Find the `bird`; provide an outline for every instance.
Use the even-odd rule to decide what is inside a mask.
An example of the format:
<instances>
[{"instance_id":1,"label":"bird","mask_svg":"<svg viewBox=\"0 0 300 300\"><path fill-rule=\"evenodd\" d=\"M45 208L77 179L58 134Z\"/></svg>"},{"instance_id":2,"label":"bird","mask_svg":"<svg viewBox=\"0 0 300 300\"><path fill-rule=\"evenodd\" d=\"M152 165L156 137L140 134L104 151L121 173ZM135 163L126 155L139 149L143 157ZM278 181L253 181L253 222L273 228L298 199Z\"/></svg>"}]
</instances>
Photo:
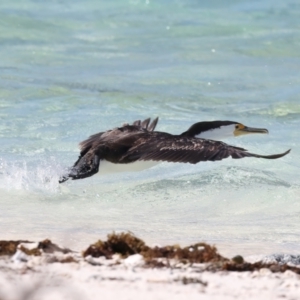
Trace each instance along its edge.
<instances>
[{"instance_id":1,"label":"bird","mask_svg":"<svg viewBox=\"0 0 300 300\"><path fill-rule=\"evenodd\" d=\"M59 183L62 183L69 179L75 180L89 177L99 173L127 171L136 171L149 168L161 162L187 163L194 164L205 161L218 161L230 157L234 159L238 159L246 157L251 157L269 159L276 159L287 155L291 149L283 153L270 155L262 155L249 152L244 148L233 146L218 140L224 138L232 136L239 136L253 133L264 134L268 133L268 129L258 128L252 128L235 121L210 121L198 122L192 125L189 129L178 135L174 135L166 132L154 131L158 122L158 117L151 122L150 118L135 121L131 124L126 123L119 127L103 132L98 133L91 136L79 144L80 149L80 153L79 157L72 167L68 169L66 173L60 177Z\"/></svg>"}]
</instances>

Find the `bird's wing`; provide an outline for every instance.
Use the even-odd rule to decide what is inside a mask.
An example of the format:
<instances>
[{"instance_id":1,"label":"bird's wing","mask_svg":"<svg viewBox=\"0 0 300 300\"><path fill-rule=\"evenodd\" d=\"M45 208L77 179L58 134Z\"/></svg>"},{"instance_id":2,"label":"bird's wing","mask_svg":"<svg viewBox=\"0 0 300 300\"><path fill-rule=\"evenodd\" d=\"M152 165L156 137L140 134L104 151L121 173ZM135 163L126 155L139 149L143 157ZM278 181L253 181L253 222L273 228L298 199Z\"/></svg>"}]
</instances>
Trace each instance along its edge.
<instances>
[{"instance_id":1,"label":"bird's wing","mask_svg":"<svg viewBox=\"0 0 300 300\"><path fill-rule=\"evenodd\" d=\"M97 141L99 141L104 133L105 132L102 132L92 135L87 139L81 142L80 142L79 146L81 153L80 153L82 156L86 154L91 148L93 144Z\"/></svg>"},{"instance_id":2,"label":"bird's wing","mask_svg":"<svg viewBox=\"0 0 300 300\"><path fill-rule=\"evenodd\" d=\"M150 137L143 140L143 138L139 139L135 145L129 149L129 150L123 157L123 159L136 160L148 160L159 161L178 162L195 164L201 161L215 161L224 159L230 157L237 159L245 157L253 157L269 159L274 159L279 158L289 153L290 150L280 154L270 155L261 155L250 153L245 149L229 145L225 143L218 141L177 136L165 135L160 136Z\"/></svg>"},{"instance_id":3,"label":"bird's wing","mask_svg":"<svg viewBox=\"0 0 300 300\"><path fill-rule=\"evenodd\" d=\"M107 137L115 136L115 133L124 132L125 132L127 128L130 128L129 132L138 131L142 130L143 129L149 131L154 131L155 128L158 122L158 117L157 117L150 123L151 119L150 118L146 119L143 121L139 120L135 121L132 125L125 124L121 127L106 131L107 132L102 132L92 135L87 139L81 142L80 141L79 147L81 151L81 155L83 155L89 151L95 142L99 142L101 140L106 138Z\"/></svg>"}]
</instances>

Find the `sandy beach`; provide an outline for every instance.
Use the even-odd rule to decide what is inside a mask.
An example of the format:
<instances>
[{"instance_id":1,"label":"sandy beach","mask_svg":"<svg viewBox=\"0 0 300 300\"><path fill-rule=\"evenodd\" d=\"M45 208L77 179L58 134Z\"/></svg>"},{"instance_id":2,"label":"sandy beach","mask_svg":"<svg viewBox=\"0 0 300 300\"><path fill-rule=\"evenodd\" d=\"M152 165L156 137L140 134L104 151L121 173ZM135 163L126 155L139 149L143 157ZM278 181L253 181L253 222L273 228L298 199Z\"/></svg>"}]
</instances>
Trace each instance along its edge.
<instances>
[{"instance_id":1,"label":"sandy beach","mask_svg":"<svg viewBox=\"0 0 300 300\"><path fill-rule=\"evenodd\" d=\"M153 253L164 253L164 257L147 259L145 252L128 255L113 253L114 246L106 241L95 244L84 251L78 252L62 248L47 240L38 243L16 242L1 242L0 255L0 300L43 299L141 299L165 299L170 296L174 299L236 299L298 299L300 292L300 269L290 264L279 264L275 261L252 257L246 258L236 257L233 261L223 257L207 245L187 248L171 247L173 246L149 248ZM100 256L96 255L102 249L111 251ZM186 249L193 254L189 259L185 258ZM169 258L174 248L178 258ZM198 260L209 260L203 263L191 262ZM131 245L130 246L129 252L136 249ZM252 271L243 271L250 268Z\"/></svg>"}]
</instances>

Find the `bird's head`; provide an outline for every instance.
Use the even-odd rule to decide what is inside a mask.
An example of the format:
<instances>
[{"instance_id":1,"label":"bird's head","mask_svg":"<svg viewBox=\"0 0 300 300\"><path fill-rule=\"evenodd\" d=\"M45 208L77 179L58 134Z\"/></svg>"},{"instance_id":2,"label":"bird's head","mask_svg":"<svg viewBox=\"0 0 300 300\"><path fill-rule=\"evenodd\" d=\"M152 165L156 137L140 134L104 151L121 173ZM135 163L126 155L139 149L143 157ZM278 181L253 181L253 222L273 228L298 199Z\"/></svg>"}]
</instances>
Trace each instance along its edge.
<instances>
[{"instance_id":1,"label":"bird's head","mask_svg":"<svg viewBox=\"0 0 300 300\"><path fill-rule=\"evenodd\" d=\"M194 124L186 131L181 134L183 136L188 136L192 137L208 139L217 140L221 140L225 138L257 133L262 134L268 134L268 129L249 127L237 122L231 121L207 121L205 122L199 122Z\"/></svg>"},{"instance_id":2,"label":"bird's head","mask_svg":"<svg viewBox=\"0 0 300 300\"><path fill-rule=\"evenodd\" d=\"M263 128L259 128L249 127L244 125L240 123L236 123L235 122L234 127L233 135L236 136L251 134L256 134L254 133L263 134L268 134L268 130Z\"/></svg>"}]
</instances>

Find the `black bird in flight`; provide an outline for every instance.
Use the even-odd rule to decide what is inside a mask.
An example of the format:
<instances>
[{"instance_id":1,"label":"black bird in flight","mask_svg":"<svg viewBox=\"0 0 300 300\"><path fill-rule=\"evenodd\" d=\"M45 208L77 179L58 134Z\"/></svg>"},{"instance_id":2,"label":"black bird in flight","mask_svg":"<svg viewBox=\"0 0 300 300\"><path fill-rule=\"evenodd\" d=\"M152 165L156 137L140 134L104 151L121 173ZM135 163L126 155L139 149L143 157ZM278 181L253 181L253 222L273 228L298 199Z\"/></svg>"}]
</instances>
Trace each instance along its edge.
<instances>
[{"instance_id":1,"label":"black bird in flight","mask_svg":"<svg viewBox=\"0 0 300 300\"><path fill-rule=\"evenodd\" d=\"M216 139L224 138L230 136L238 136L253 133L259 133L263 134L268 133L268 129L254 128L248 127L240 123L232 121L217 121L199 122L194 124L186 131L178 135L174 135L166 132L154 131L158 122L158 117L151 122L149 118L143 121L139 120L130 125L125 123L122 127L116 128L95 134L80 143L80 155L77 161L59 181L61 183L69 179L80 179L92 176L97 173L101 173L127 171L136 171L145 169L153 166L163 161L172 162L197 164L202 161L216 161L231 157L235 159L247 157L252 157L268 159L276 159L284 156L290 152L290 150L280 154L268 155L262 155L251 153L245 149L227 144Z\"/></svg>"}]
</instances>

